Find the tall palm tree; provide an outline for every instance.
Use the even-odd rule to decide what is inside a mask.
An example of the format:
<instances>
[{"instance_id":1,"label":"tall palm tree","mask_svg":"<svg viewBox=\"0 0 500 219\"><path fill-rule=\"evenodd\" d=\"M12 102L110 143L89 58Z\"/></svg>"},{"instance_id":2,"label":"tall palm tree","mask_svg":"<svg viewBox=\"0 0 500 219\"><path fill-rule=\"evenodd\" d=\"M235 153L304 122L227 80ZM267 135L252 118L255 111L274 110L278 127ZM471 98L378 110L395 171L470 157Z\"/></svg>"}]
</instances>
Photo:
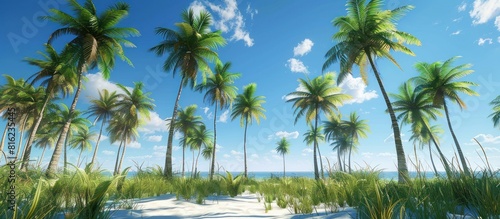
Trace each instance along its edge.
<instances>
[{"instance_id":1,"label":"tall palm tree","mask_svg":"<svg viewBox=\"0 0 500 219\"><path fill-rule=\"evenodd\" d=\"M345 160L345 156L346 154L349 150L352 144L352 135L346 131L346 130L342 129L336 135L331 144L332 147L333 145L333 150L337 150L337 156L340 168L340 171L347 172L347 165ZM340 158L343 157L342 159Z\"/></svg>"},{"instance_id":2,"label":"tall palm tree","mask_svg":"<svg viewBox=\"0 0 500 219\"><path fill-rule=\"evenodd\" d=\"M102 89L104 90L99 91L99 99L94 99L90 101L91 105L86 113L91 116L95 116L94 125L97 121L101 121L100 131L99 132L91 161L92 165L95 162L102 133L104 126L109 120L116 109L118 105L118 99L119 97L116 91L111 92L106 89Z\"/></svg>"},{"instance_id":3,"label":"tall palm tree","mask_svg":"<svg viewBox=\"0 0 500 219\"><path fill-rule=\"evenodd\" d=\"M333 116L338 110L338 106L342 105L344 100L348 100L351 96L340 93L341 89L335 85L335 79L333 73L326 73L328 74L321 75L311 80L299 79L299 88L297 91L289 93L287 96L287 102L292 102L294 103L293 107L295 108L294 114L296 115L295 122L296 123L300 117L305 115L307 125L314 121L314 129L317 129L321 111L330 116ZM314 150L313 154L315 179L319 180L319 174L317 160L317 153L318 143L315 139L314 146Z\"/></svg>"},{"instance_id":4,"label":"tall palm tree","mask_svg":"<svg viewBox=\"0 0 500 219\"><path fill-rule=\"evenodd\" d=\"M356 147L359 143L359 138L365 138L367 137L367 133L370 129L367 123L367 120L360 120L359 117L356 112L352 112L349 117L349 120L346 120L342 122L347 134L351 136L351 144L349 147L349 153L348 157L349 157L348 165L349 169L349 173L353 172L352 171L351 164L351 156L353 148L357 148Z\"/></svg>"},{"instance_id":5,"label":"tall palm tree","mask_svg":"<svg viewBox=\"0 0 500 219\"><path fill-rule=\"evenodd\" d=\"M203 149L201 153L204 159L208 160L210 161L213 155L214 151L213 144L209 144L211 145L206 145ZM211 166L209 166L209 173L211 170ZM212 139L213 141L213 138Z\"/></svg>"},{"instance_id":6,"label":"tall palm tree","mask_svg":"<svg viewBox=\"0 0 500 219\"><path fill-rule=\"evenodd\" d=\"M149 49L159 56L169 53L165 61L163 67L166 72L172 70L174 75L180 69L181 78L175 102L171 119L175 120L177 115L178 103L180 99L182 88L190 82L192 87L194 86L199 70L202 70L202 77L205 78L205 72L210 72L209 62L218 61L218 54L212 50L225 45L226 41L221 35L221 31L210 31L210 26L212 22L212 16L206 11L201 11L197 16L192 9L182 12L182 22L174 24L178 30L173 30L168 28L160 27L156 28L156 34L161 36L163 39L159 44ZM174 128L170 126L169 132L164 172L165 177L172 177L172 144L174 132Z\"/></svg>"},{"instance_id":7,"label":"tall palm tree","mask_svg":"<svg viewBox=\"0 0 500 219\"><path fill-rule=\"evenodd\" d=\"M36 166L40 167L41 165L42 160L43 160L46 149L49 148L53 149L57 140L58 136L58 134L54 129L54 128L49 122L49 120L47 120L47 116L44 116L44 120L42 120L42 124L43 124L40 128L36 136L34 143L34 145L40 148L43 148L42 153L39 158Z\"/></svg>"},{"instance_id":8,"label":"tall palm tree","mask_svg":"<svg viewBox=\"0 0 500 219\"><path fill-rule=\"evenodd\" d=\"M469 87L478 85L468 81L456 81L459 79L474 72L470 68L472 64L464 64L456 66L453 66L453 62L460 57L456 56L449 59L444 62L436 62L432 63L418 62L415 66L420 75L411 79L417 84L417 89L419 89L430 98L435 106L443 107L446 117L449 129L453 138L465 174L470 174L469 169L458 140L453 130L449 116L449 112L446 100L457 103L461 110L462 109L466 108L466 104L459 96L460 93L477 96L479 94Z\"/></svg>"},{"instance_id":9,"label":"tall palm tree","mask_svg":"<svg viewBox=\"0 0 500 219\"><path fill-rule=\"evenodd\" d=\"M138 127L143 124L143 119L150 120L150 113L154 108L153 99L149 98L150 93L143 93L143 82L134 83L134 87L131 91L126 87L120 84L116 84L123 92L123 94L119 94L118 101L116 108L116 112L113 125L118 126L110 128L110 129L114 135L112 142L120 139L123 144L123 150L121 153L121 157L118 164L115 168L115 174L119 173L120 171L126 149L126 144L136 139ZM117 120L126 120L124 121L115 121ZM111 126L111 122L108 127ZM121 127L124 130L120 130Z\"/></svg>"},{"instance_id":10,"label":"tall palm tree","mask_svg":"<svg viewBox=\"0 0 500 219\"><path fill-rule=\"evenodd\" d=\"M184 109L180 109L177 117L173 124L174 128L180 132L183 136L181 139L182 150L183 154L182 165L182 177L186 176L185 175L185 150L188 145L188 142L192 132L199 126L202 124L202 117L195 115L197 107L198 106L194 104L189 106Z\"/></svg>"},{"instance_id":11,"label":"tall palm tree","mask_svg":"<svg viewBox=\"0 0 500 219\"><path fill-rule=\"evenodd\" d=\"M304 137L304 141L308 146L312 145L314 146L316 141L318 144L318 149L317 147L318 154L320 158L320 164L321 178L324 178L324 172L323 167L322 158L319 147L319 143L325 141L325 137L322 130L323 128L324 127L320 126L316 128L311 125L310 124L309 130L303 135Z\"/></svg>"},{"instance_id":12,"label":"tall palm tree","mask_svg":"<svg viewBox=\"0 0 500 219\"><path fill-rule=\"evenodd\" d=\"M383 0L370 0L367 4L365 0L349 0L347 3L347 15L335 18L333 21L333 25L338 28L338 32L334 34L332 38L339 42L325 53L326 60L323 66L323 71L336 62L340 62L340 73L338 79L339 84L345 79L348 74L352 74L352 68L354 64L359 66L361 76L366 84L367 82L366 68L369 63L373 71L389 112L393 131L398 162L398 179L402 184L408 176L408 172L405 155L401 139L400 129L378 70L375 63L375 58L386 58L399 67L398 63L390 53L391 50L406 53L404 54L415 55L412 51L403 44L407 44L420 45L420 41L415 37L408 33L397 30L395 21L404 15L404 13L412 9L412 6L405 6L390 10L382 10Z\"/></svg>"},{"instance_id":13,"label":"tall palm tree","mask_svg":"<svg viewBox=\"0 0 500 219\"><path fill-rule=\"evenodd\" d=\"M31 153L32 144L35 139L37 132L43 118L48 103L60 93L65 97L69 94L72 93L76 84L76 78L73 76L74 72L73 66L67 64L69 57L67 53L58 54L50 44L45 44L45 53L39 52L45 59L37 59L29 58L25 59L30 65L39 66L40 70L30 77L33 78L32 84L40 80L44 80L41 83L45 88L46 95L41 108L34 124L30 135L27 141L21 166L21 170L26 171Z\"/></svg>"},{"instance_id":14,"label":"tall palm tree","mask_svg":"<svg viewBox=\"0 0 500 219\"><path fill-rule=\"evenodd\" d=\"M132 119L127 118L125 115L116 113L111 118L108 125L107 130L110 137L109 137L111 144L116 143L114 142L120 141L117 153L113 175L115 175L119 173L121 169L120 166L121 160L125 151L126 145L136 140L139 135L137 129L137 124L134 123ZM122 147L124 148L122 152Z\"/></svg>"},{"instance_id":15,"label":"tall palm tree","mask_svg":"<svg viewBox=\"0 0 500 219\"><path fill-rule=\"evenodd\" d=\"M232 63L228 62L223 65L219 63L215 65L215 74L209 76L207 81L205 84L201 84L197 86L197 90L201 91L205 90L204 101L212 105L215 105L214 112L214 120L213 124L214 128L214 135L212 159L211 164L210 179L212 181L215 169L216 147L217 134L216 130L217 114L218 109L222 110L230 107L233 101L237 95L237 88L234 84L234 80L240 77L240 74L228 72L230 67Z\"/></svg>"},{"instance_id":16,"label":"tall palm tree","mask_svg":"<svg viewBox=\"0 0 500 219\"><path fill-rule=\"evenodd\" d=\"M276 152L282 155L283 159L283 177L287 176L286 175L286 171L285 173L286 168L285 163L285 155L289 153L290 151L290 142L284 137L282 138L277 143Z\"/></svg>"},{"instance_id":17,"label":"tall palm tree","mask_svg":"<svg viewBox=\"0 0 500 219\"><path fill-rule=\"evenodd\" d=\"M195 164L193 165L192 176L193 177L195 177L198 171L197 168L198 164L198 160L203 148L207 148L211 147L213 138L213 134L214 133L209 130L207 130L205 124L201 123L195 127L190 134L190 136L187 142L193 151L198 149L198 154L196 158ZM211 154L203 154L204 157L208 156L208 160L211 156ZM211 151L211 149L208 150Z\"/></svg>"},{"instance_id":18,"label":"tall palm tree","mask_svg":"<svg viewBox=\"0 0 500 219\"><path fill-rule=\"evenodd\" d=\"M327 121L323 121L325 139L330 142L335 147L332 149L337 151L337 160L339 168L340 171L344 171L343 168L341 157L347 148L345 144L338 144L340 139L344 140L346 139L344 135L348 135L345 133L345 129L342 128L342 124L340 120L340 115L338 116L330 116Z\"/></svg>"},{"instance_id":19,"label":"tall palm tree","mask_svg":"<svg viewBox=\"0 0 500 219\"><path fill-rule=\"evenodd\" d=\"M254 118L258 125L261 117L265 119L265 110L262 106L263 103L265 103L264 96L255 96L255 93L257 85L254 82L244 87L243 93L238 95L236 98L234 106L232 110L231 118L233 121L236 117L240 117L240 126L244 126L244 176L248 178L247 165L247 155L246 144L247 130L248 124L252 124Z\"/></svg>"},{"instance_id":20,"label":"tall palm tree","mask_svg":"<svg viewBox=\"0 0 500 219\"><path fill-rule=\"evenodd\" d=\"M92 132L87 129L82 129L84 130L79 130L71 139L69 142L70 147L74 149L79 149L80 151L77 162L77 165L79 168L80 164L80 159L83 152L83 151L92 149L92 145L91 142L95 140L96 135Z\"/></svg>"},{"instance_id":21,"label":"tall palm tree","mask_svg":"<svg viewBox=\"0 0 500 219\"><path fill-rule=\"evenodd\" d=\"M433 103L426 93L416 90L410 82L404 82L399 88L397 94L389 94L395 101L391 103L394 107L394 111L399 113L397 119L401 121L401 125L410 124L413 135L417 135L412 139L427 143L428 140L432 140L439 154L446 171L450 170L448 164L447 160L440 148L438 139L435 135L435 133L430 125L429 120L436 120L438 115L442 115L439 110Z\"/></svg>"},{"instance_id":22,"label":"tall palm tree","mask_svg":"<svg viewBox=\"0 0 500 219\"><path fill-rule=\"evenodd\" d=\"M135 29L127 27L117 27L117 25L122 19L128 15L129 5L125 3L119 2L98 14L95 6L92 0L86 0L84 5L80 5L76 0L68 0L70 7L74 13L74 17L70 14L57 9L50 9L50 15L41 18L61 25L62 27L54 31L47 40L50 45L54 39L64 35L70 35L74 37L67 44L65 49L71 57L69 62L76 67L77 86L74 98L70 107L70 112L75 111L78 100L82 87L83 74L97 66L105 79L109 78L111 69L115 66L115 55L121 59L132 65L131 61L125 56L122 45L129 47L134 47L136 46L125 38L131 36L138 36L140 32ZM48 177L53 177L57 167L59 158L62 150L62 146L65 138L58 140L46 173ZM71 121L67 121L63 130L63 137L68 132Z\"/></svg>"}]
</instances>

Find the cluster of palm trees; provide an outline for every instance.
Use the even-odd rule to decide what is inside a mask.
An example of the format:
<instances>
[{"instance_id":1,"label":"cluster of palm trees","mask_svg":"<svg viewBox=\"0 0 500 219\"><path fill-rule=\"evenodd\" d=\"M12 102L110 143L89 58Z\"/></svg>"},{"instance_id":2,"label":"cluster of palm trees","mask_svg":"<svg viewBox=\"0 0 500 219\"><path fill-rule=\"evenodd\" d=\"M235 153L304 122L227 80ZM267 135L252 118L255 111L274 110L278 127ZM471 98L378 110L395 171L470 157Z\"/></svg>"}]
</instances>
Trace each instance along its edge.
<instances>
[{"instance_id":1,"label":"cluster of palm trees","mask_svg":"<svg viewBox=\"0 0 500 219\"><path fill-rule=\"evenodd\" d=\"M80 111L76 107L82 88L82 81L89 70L98 68L104 77L109 78L116 56L130 64L124 53L123 46L134 47L126 38L140 35L135 28L116 26L128 14L129 6L124 3L117 3L98 14L92 1L88 0L82 5L75 0L68 0L73 14L51 8L50 15L41 18L61 25L48 38L40 59L26 58L25 62L40 68L28 81L5 76L8 83L0 87L0 112L14 107L18 112L16 122L21 133L18 150L22 170L28 170L33 145L44 148L39 164L47 147L55 146L46 174L50 177L54 177L63 151L65 169L67 163L66 146L80 149L79 162L83 151L90 149L96 135L89 130L90 125L101 122L91 162L96 163L99 144L105 127L112 142L120 142L114 172L120 172L127 145L138 138L137 130L154 106L148 93L143 93L141 83L135 83L133 90L118 84L120 93L104 90L100 90L98 99L91 100L91 107L86 111ZM418 63L414 66L420 75L409 80L401 86L398 93L387 94L376 64L377 59L386 58L400 68L390 51L415 55L406 45L420 45L420 41L410 34L397 30L395 21L412 9L410 5L391 10L382 10L383 0L348 0L347 5L347 15L333 19L333 25L339 30L331 37L338 43L325 53L324 71L338 61L340 65L340 74L326 73L314 78L299 79L299 88L287 95L287 102L292 102L296 117L295 124L303 117L310 128L304 135L304 141L313 147L314 174L316 179L324 175L319 142L328 141L337 152L338 168L342 171L351 172L351 154L370 129L365 120L361 120L356 113L351 113L347 119L343 120L338 108L351 96L342 93L338 86L357 66L364 83L368 83L367 66L371 67L384 99L391 121L398 163L399 181L403 182L408 176L405 153L402 145L400 126L410 125L414 142L422 146L427 145L432 159L431 142L435 147L444 166L449 171L448 161L440 149L438 134L442 130L431 124L443 110L464 172L470 173L467 162L450 122L449 104L456 102L461 109L467 106L458 94L477 95L470 87L476 85L471 82L457 80L472 73L470 64L452 65L457 56L443 62ZM244 176L248 176L246 141L248 125L265 117L264 96L257 96L255 82L243 87L243 92L239 94L234 82L242 75L230 72L231 62L221 62L215 50L225 45L226 41L219 30L212 31L210 27L212 20L210 13L203 11L195 15L193 10L186 10L181 15L182 21L174 24L176 29L157 27L156 32L163 40L148 50L159 56L166 56L163 66L165 71L180 74L180 82L169 124L164 176L173 177L172 164L173 140L176 131L182 135L180 142L183 152L182 175L185 175L185 151L188 146L193 152L191 173L196 176L199 155L211 160L209 175L211 180L215 172L217 145L217 114L219 110L231 109L231 120L240 119L240 124L243 128ZM191 105L183 108L179 105L182 89L187 86L194 90L204 93L204 101L213 107L213 130L208 129L196 113L197 105ZM500 124L500 96L491 102L494 112L491 116L496 127ZM289 142L282 138L277 144L276 151L282 155L285 175L285 154L289 153ZM70 35L69 41L61 42L65 46L58 52L51 44L63 35ZM73 93L74 97L69 106L57 102ZM94 119L93 123L81 115L86 114ZM4 147L5 129L1 143L2 153ZM24 134L28 134L27 141L23 144ZM326 120L321 120L321 114L326 116Z\"/></svg>"}]
</instances>

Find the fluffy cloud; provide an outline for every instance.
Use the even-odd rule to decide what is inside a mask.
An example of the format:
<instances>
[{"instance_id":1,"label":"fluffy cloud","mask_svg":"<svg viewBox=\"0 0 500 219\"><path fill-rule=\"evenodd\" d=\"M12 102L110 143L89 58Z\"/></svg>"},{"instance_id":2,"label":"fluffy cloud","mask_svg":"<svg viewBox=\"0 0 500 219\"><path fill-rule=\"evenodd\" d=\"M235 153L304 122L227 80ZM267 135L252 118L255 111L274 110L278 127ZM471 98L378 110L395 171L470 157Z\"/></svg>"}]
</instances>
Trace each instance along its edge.
<instances>
[{"instance_id":1,"label":"fluffy cloud","mask_svg":"<svg viewBox=\"0 0 500 219\"><path fill-rule=\"evenodd\" d=\"M488 44L492 44L493 43L491 38L486 38L482 39L484 38L479 38L478 43L478 45L482 46L483 45L486 43Z\"/></svg>"},{"instance_id":2,"label":"fluffy cloud","mask_svg":"<svg viewBox=\"0 0 500 219\"><path fill-rule=\"evenodd\" d=\"M92 74L86 74L87 80L83 82L83 86L86 88L82 90L82 95L86 100L97 99L99 98L99 91L106 89L110 91L111 92L115 91L118 93L124 94L124 92L114 83L103 78L101 73L96 73ZM133 88L127 87L128 89L132 89Z\"/></svg>"},{"instance_id":3,"label":"fluffy cloud","mask_svg":"<svg viewBox=\"0 0 500 219\"><path fill-rule=\"evenodd\" d=\"M486 144L500 144L500 136L494 136L490 134L479 134L474 137L474 138L480 142L481 144L485 143ZM477 144L472 138L471 140L472 144Z\"/></svg>"},{"instance_id":4,"label":"fluffy cloud","mask_svg":"<svg viewBox=\"0 0 500 219\"><path fill-rule=\"evenodd\" d=\"M223 112L220 116L218 121L224 123L226 123L229 117L229 110L227 110Z\"/></svg>"},{"instance_id":5,"label":"fluffy cloud","mask_svg":"<svg viewBox=\"0 0 500 219\"><path fill-rule=\"evenodd\" d=\"M274 134L274 136L275 136L279 138L284 138L282 137L289 139L297 139L299 135L299 132L298 131L290 132L283 131L279 131Z\"/></svg>"},{"instance_id":6,"label":"fluffy cloud","mask_svg":"<svg viewBox=\"0 0 500 219\"><path fill-rule=\"evenodd\" d=\"M312 47L314 44L311 40L306 38L295 47L294 46L293 52L294 50L294 56L301 56L305 55L311 51Z\"/></svg>"},{"instance_id":7,"label":"fluffy cloud","mask_svg":"<svg viewBox=\"0 0 500 219\"><path fill-rule=\"evenodd\" d=\"M162 136L160 135L150 135L152 136L147 136L147 141L154 142L160 142L162 140Z\"/></svg>"},{"instance_id":8,"label":"fluffy cloud","mask_svg":"<svg viewBox=\"0 0 500 219\"><path fill-rule=\"evenodd\" d=\"M243 155L243 153L238 151L232 150L229 152L233 155L238 156Z\"/></svg>"},{"instance_id":9,"label":"fluffy cloud","mask_svg":"<svg viewBox=\"0 0 500 219\"><path fill-rule=\"evenodd\" d=\"M310 72L306 69L308 68L303 64L303 62L299 60L294 58L290 58L287 62L289 63L285 66L289 67L292 72L308 74Z\"/></svg>"},{"instance_id":10,"label":"fluffy cloud","mask_svg":"<svg viewBox=\"0 0 500 219\"><path fill-rule=\"evenodd\" d=\"M306 148L302 150L302 153L313 153L313 149L309 148Z\"/></svg>"},{"instance_id":11,"label":"fluffy cloud","mask_svg":"<svg viewBox=\"0 0 500 219\"><path fill-rule=\"evenodd\" d=\"M193 10L194 14L198 14L202 11L207 11L206 7L200 2L199 1L196 1L192 2L189 6L189 8Z\"/></svg>"},{"instance_id":12,"label":"fluffy cloud","mask_svg":"<svg viewBox=\"0 0 500 219\"><path fill-rule=\"evenodd\" d=\"M238 8L237 1L235 0L224 0L224 2L221 6L208 1L200 1L196 0L189 5L195 11L207 10L205 9L209 8L216 16L214 16L214 22L215 28L219 29L225 33L232 33L232 36L228 39L231 40L238 41L243 40L246 46L250 47L254 45L253 38L250 37L250 33L245 29L245 22L242 14ZM252 17L259 12L256 10L252 10L248 4L247 11Z\"/></svg>"},{"instance_id":13,"label":"fluffy cloud","mask_svg":"<svg viewBox=\"0 0 500 219\"><path fill-rule=\"evenodd\" d=\"M141 148L141 143L137 142L138 141L134 141L132 142L128 144L127 143L127 147L132 148Z\"/></svg>"},{"instance_id":14,"label":"fluffy cloud","mask_svg":"<svg viewBox=\"0 0 500 219\"><path fill-rule=\"evenodd\" d=\"M378 96L375 90L366 91L366 85L363 81L361 77L355 77L357 78L352 77L349 73L343 81L339 86L342 90L342 93L349 94L353 98L345 102L346 104L359 103L375 98L379 97Z\"/></svg>"},{"instance_id":15,"label":"fluffy cloud","mask_svg":"<svg viewBox=\"0 0 500 219\"><path fill-rule=\"evenodd\" d=\"M473 4L473 8L469 13L470 17L473 19L473 24L477 25L478 24L482 24L487 22L492 19L495 19L495 24L500 31L500 23L499 19L500 11L500 0L475 0Z\"/></svg>"},{"instance_id":16,"label":"fluffy cloud","mask_svg":"<svg viewBox=\"0 0 500 219\"><path fill-rule=\"evenodd\" d=\"M453 35L459 35L461 32L461 30L457 30L459 31L456 31L450 34Z\"/></svg>"},{"instance_id":17,"label":"fluffy cloud","mask_svg":"<svg viewBox=\"0 0 500 219\"><path fill-rule=\"evenodd\" d=\"M159 114L155 112L151 111L150 112L150 119L148 120L146 120L146 124L145 124L139 128L140 133L141 132L144 132L148 134L151 134L157 132L167 132L168 130L167 121L164 119L160 118Z\"/></svg>"}]
</instances>

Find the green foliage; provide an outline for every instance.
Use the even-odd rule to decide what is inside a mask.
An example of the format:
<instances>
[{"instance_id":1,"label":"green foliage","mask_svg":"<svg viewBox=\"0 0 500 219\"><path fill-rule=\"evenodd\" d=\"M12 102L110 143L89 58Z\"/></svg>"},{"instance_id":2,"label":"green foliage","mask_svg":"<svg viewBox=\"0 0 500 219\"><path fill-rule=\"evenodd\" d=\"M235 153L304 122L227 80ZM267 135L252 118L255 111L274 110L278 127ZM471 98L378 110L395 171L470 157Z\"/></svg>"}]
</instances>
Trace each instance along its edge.
<instances>
[{"instance_id":1,"label":"green foliage","mask_svg":"<svg viewBox=\"0 0 500 219\"><path fill-rule=\"evenodd\" d=\"M241 193L242 192L240 188L240 187L245 180L245 177L241 174L240 174L233 178L232 174L228 171L226 171L226 176L221 176L225 185L227 193L228 193L230 197L234 197Z\"/></svg>"}]
</instances>

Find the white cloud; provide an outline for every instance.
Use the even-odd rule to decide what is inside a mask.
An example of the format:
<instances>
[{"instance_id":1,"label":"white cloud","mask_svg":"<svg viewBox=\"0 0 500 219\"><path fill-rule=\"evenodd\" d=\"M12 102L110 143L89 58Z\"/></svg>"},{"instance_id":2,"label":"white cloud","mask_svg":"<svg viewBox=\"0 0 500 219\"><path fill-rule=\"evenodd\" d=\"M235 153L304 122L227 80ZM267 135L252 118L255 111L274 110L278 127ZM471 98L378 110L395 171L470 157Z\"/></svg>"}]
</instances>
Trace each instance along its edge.
<instances>
[{"instance_id":1,"label":"white cloud","mask_svg":"<svg viewBox=\"0 0 500 219\"><path fill-rule=\"evenodd\" d=\"M106 150L102 151L103 154L108 155L113 155L116 153L114 151Z\"/></svg>"},{"instance_id":2,"label":"white cloud","mask_svg":"<svg viewBox=\"0 0 500 219\"><path fill-rule=\"evenodd\" d=\"M494 136L490 134L479 134L474 137L474 138L479 141L479 142L483 144L483 143L494 144L500 144L500 136ZM472 138L471 141L472 142L475 144L476 144L474 140Z\"/></svg>"},{"instance_id":3,"label":"white cloud","mask_svg":"<svg viewBox=\"0 0 500 219\"><path fill-rule=\"evenodd\" d=\"M191 5L195 5L200 9L204 2L217 16L217 18L214 17L214 24L216 28L221 30L222 32L227 33L232 31L233 33L229 40L233 40L237 41L242 40L244 41L246 46L250 47L254 45L253 39L250 36L249 32L245 28L245 23L242 14L238 8L236 0L224 0L224 5L217 5L213 3L206 1L202 2L198 1L193 2ZM255 10L255 14L257 13Z\"/></svg>"},{"instance_id":4,"label":"white cloud","mask_svg":"<svg viewBox=\"0 0 500 219\"><path fill-rule=\"evenodd\" d=\"M360 103L375 98L379 97L378 96L375 90L366 91L366 85L363 81L361 77L357 77L355 78L351 76L353 75L348 74L343 81L339 86L342 90L342 93L348 94L353 98L344 102L347 104L358 103Z\"/></svg>"},{"instance_id":5,"label":"white cloud","mask_svg":"<svg viewBox=\"0 0 500 219\"><path fill-rule=\"evenodd\" d=\"M226 123L229 117L229 110L227 110L223 112L222 115L221 114L218 121L224 123Z\"/></svg>"},{"instance_id":6,"label":"white cloud","mask_svg":"<svg viewBox=\"0 0 500 219\"><path fill-rule=\"evenodd\" d=\"M204 112L205 116L207 114L210 109L209 107L205 107L203 108L202 108Z\"/></svg>"},{"instance_id":7,"label":"white cloud","mask_svg":"<svg viewBox=\"0 0 500 219\"><path fill-rule=\"evenodd\" d=\"M309 148L306 148L302 150L302 153L313 153L313 149Z\"/></svg>"},{"instance_id":8,"label":"white cloud","mask_svg":"<svg viewBox=\"0 0 500 219\"><path fill-rule=\"evenodd\" d=\"M297 131L289 132L283 131L279 131L274 134L274 135L279 138L284 138L282 137L289 139L297 139L299 135L299 132Z\"/></svg>"},{"instance_id":9,"label":"white cloud","mask_svg":"<svg viewBox=\"0 0 500 219\"><path fill-rule=\"evenodd\" d=\"M232 150L229 152L233 155L237 155L235 156L239 155L243 155L243 153L238 151Z\"/></svg>"},{"instance_id":10,"label":"white cloud","mask_svg":"<svg viewBox=\"0 0 500 219\"><path fill-rule=\"evenodd\" d=\"M154 142L160 142L162 140L162 136L160 135L150 135L152 136L147 136L147 141Z\"/></svg>"},{"instance_id":11,"label":"white cloud","mask_svg":"<svg viewBox=\"0 0 500 219\"><path fill-rule=\"evenodd\" d=\"M310 72L306 69L308 68L303 64L303 62L299 60L294 58L290 58L287 62L288 64L285 66L289 67L292 72L308 74Z\"/></svg>"},{"instance_id":12,"label":"white cloud","mask_svg":"<svg viewBox=\"0 0 500 219\"><path fill-rule=\"evenodd\" d=\"M370 152L364 152L366 153L362 153L362 155L363 157L368 159L372 157L373 155L374 157L374 154Z\"/></svg>"},{"instance_id":13,"label":"white cloud","mask_svg":"<svg viewBox=\"0 0 500 219\"><path fill-rule=\"evenodd\" d=\"M167 148L167 146L159 146L155 145L153 148L154 151L165 152L166 152Z\"/></svg>"},{"instance_id":14,"label":"white cloud","mask_svg":"<svg viewBox=\"0 0 500 219\"><path fill-rule=\"evenodd\" d=\"M378 153L377 156L380 157L396 157L396 154L391 153L387 152L380 152L382 153Z\"/></svg>"},{"instance_id":15,"label":"white cloud","mask_svg":"<svg viewBox=\"0 0 500 219\"><path fill-rule=\"evenodd\" d=\"M181 147L179 146L174 146L172 147L173 151L177 151L181 149Z\"/></svg>"},{"instance_id":16,"label":"white cloud","mask_svg":"<svg viewBox=\"0 0 500 219\"><path fill-rule=\"evenodd\" d=\"M173 138L176 140L178 140L182 138L182 134L180 132L176 131L175 130Z\"/></svg>"},{"instance_id":17,"label":"white cloud","mask_svg":"<svg viewBox=\"0 0 500 219\"><path fill-rule=\"evenodd\" d=\"M493 43L491 38L486 38L482 39L484 38L479 38L478 43L478 45L482 46L483 45L486 43L488 44L492 44Z\"/></svg>"},{"instance_id":18,"label":"white cloud","mask_svg":"<svg viewBox=\"0 0 500 219\"><path fill-rule=\"evenodd\" d=\"M248 14L250 14L251 18L252 20L254 16L254 15L258 14L258 10L256 9L252 9L250 3L247 5L246 12Z\"/></svg>"},{"instance_id":19,"label":"white cloud","mask_svg":"<svg viewBox=\"0 0 500 219\"><path fill-rule=\"evenodd\" d=\"M197 15L202 11L207 11L205 6L200 2L199 1L196 1L192 2L189 6L189 8L193 10L194 14Z\"/></svg>"},{"instance_id":20,"label":"white cloud","mask_svg":"<svg viewBox=\"0 0 500 219\"><path fill-rule=\"evenodd\" d=\"M109 137L105 135L101 135L100 141L103 141L109 139Z\"/></svg>"},{"instance_id":21,"label":"white cloud","mask_svg":"<svg viewBox=\"0 0 500 219\"><path fill-rule=\"evenodd\" d=\"M225 158L229 158L232 157L228 154L224 154L223 157Z\"/></svg>"},{"instance_id":22,"label":"white cloud","mask_svg":"<svg viewBox=\"0 0 500 219\"><path fill-rule=\"evenodd\" d=\"M82 90L82 96L88 100L94 99L98 99L99 97L99 91L106 89L111 92L115 91L120 94L124 94L124 93L116 84L116 83L111 82L103 78L101 73L96 73L92 74L88 73L90 74L86 74L86 76L88 80L84 81L83 82L83 86L86 88ZM132 88L128 87L126 88L130 89Z\"/></svg>"},{"instance_id":23,"label":"white cloud","mask_svg":"<svg viewBox=\"0 0 500 219\"><path fill-rule=\"evenodd\" d=\"M451 20L454 22L458 22L462 20L462 17L458 18Z\"/></svg>"},{"instance_id":24,"label":"white cloud","mask_svg":"<svg viewBox=\"0 0 500 219\"><path fill-rule=\"evenodd\" d=\"M499 30L500 32L500 16L497 16L494 22L494 23L497 28L497 30Z\"/></svg>"},{"instance_id":25,"label":"white cloud","mask_svg":"<svg viewBox=\"0 0 500 219\"><path fill-rule=\"evenodd\" d=\"M470 17L473 19L473 23L474 25L481 24L488 22L490 20L495 18L495 24L500 30L500 20L498 23L496 22L499 18L498 19L498 15L500 15L500 0L475 0L473 4L473 8L469 13Z\"/></svg>"},{"instance_id":26,"label":"white cloud","mask_svg":"<svg viewBox=\"0 0 500 219\"><path fill-rule=\"evenodd\" d=\"M157 132L167 132L168 130L167 121L164 119L160 118L159 114L153 111L150 111L150 118L149 120L143 119L146 120L146 123L140 127L139 128L138 130L141 132L146 132L144 133L151 134Z\"/></svg>"},{"instance_id":27,"label":"white cloud","mask_svg":"<svg viewBox=\"0 0 500 219\"><path fill-rule=\"evenodd\" d=\"M252 153L250 157L256 159L260 158L259 157L259 155L254 153L253 155Z\"/></svg>"},{"instance_id":28,"label":"white cloud","mask_svg":"<svg viewBox=\"0 0 500 219\"><path fill-rule=\"evenodd\" d=\"M134 141L132 142L128 144L127 143L127 147L132 148L141 148L141 143L137 142L138 141Z\"/></svg>"},{"instance_id":29,"label":"white cloud","mask_svg":"<svg viewBox=\"0 0 500 219\"><path fill-rule=\"evenodd\" d=\"M306 38L295 47L294 46L293 52L294 50L294 56L303 56L310 52L314 44L311 40Z\"/></svg>"},{"instance_id":30,"label":"white cloud","mask_svg":"<svg viewBox=\"0 0 500 219\"><path fill-rule=\"evenodd\" d=\"M461 30L457 30L459 31L456 31L450 34L453 35L459 35L461 32Z\"/></svg>"},{"instance_id":31,"label":"white cloud","mask_svg":"<svg viewBox=\"0 0 500 219\"><path fill-rule=\"evenodd\" d=\"M464 2L460 4L457 9L459 13L460 12L461 12L466 10L467 4Z\"/></svg>"}]
</instances>

